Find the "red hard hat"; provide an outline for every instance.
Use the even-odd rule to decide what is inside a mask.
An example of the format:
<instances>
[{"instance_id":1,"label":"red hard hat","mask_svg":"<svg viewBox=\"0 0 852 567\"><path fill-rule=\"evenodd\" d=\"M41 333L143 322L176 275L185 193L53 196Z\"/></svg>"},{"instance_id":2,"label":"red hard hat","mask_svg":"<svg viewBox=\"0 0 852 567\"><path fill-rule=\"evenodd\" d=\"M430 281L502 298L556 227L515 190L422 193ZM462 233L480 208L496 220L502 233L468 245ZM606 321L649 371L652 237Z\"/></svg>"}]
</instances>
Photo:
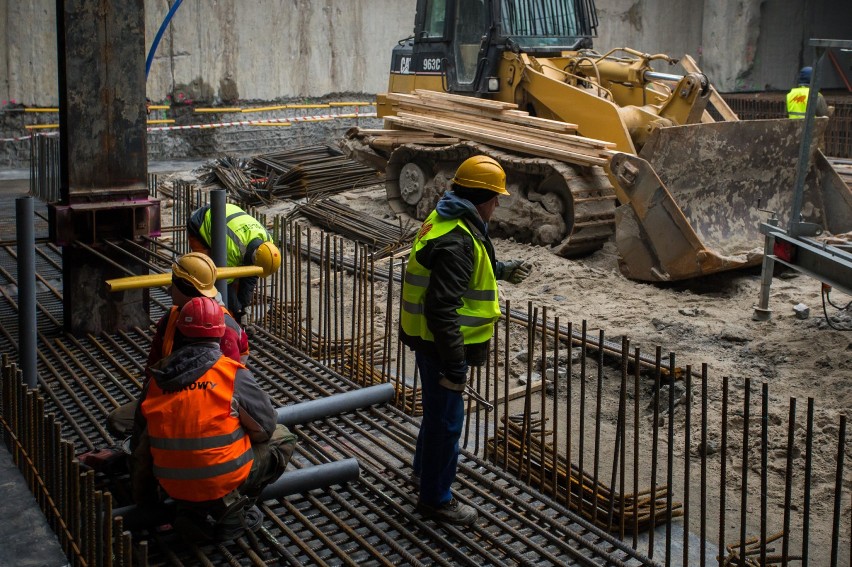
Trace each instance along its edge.
<instances>
[{"instance_id":1,"label":"red hard hat","mask_svg":"<svg viewBox=\"0 0 852 567\"><path fill-rule=\"evenodd\" d=\"M194 297L181 308L177 324L177 328L184 336L194 338L221 338L225 332L224 314L222 309L214 299L207 297Z\"/></svg>"}]
</instances>

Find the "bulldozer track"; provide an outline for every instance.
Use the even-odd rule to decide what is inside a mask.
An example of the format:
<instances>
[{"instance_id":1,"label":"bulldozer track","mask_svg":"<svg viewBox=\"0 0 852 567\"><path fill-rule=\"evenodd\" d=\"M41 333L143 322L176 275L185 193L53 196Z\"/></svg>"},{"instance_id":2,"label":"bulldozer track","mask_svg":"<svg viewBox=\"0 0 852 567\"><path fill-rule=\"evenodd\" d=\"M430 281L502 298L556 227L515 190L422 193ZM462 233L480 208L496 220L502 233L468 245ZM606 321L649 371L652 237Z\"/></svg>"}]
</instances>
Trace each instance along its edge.
<instances>
[{"instance_id":1,"label":"bulldozer track","mask_svg":"<svg viewBox=\"0 0 852 567\"><path fill-rule=\"evenodd\" d=\"M572 257L590 253L601 248L614 232L615 193L603 170L596 166L577 166L551 159L530 157L498 150L486 145L465 141L445 146L403 144L393 150L387 163L386 185L389 203L395 213L411 216L421 220L432 210L443 192L449 185L456 167L469 156L486 154L498 161L507 173L507 185L512 196L501 200L501 206L489 224L491 234L549 247L559 256ZM406 169L407 164L415 164L414 170Z\"/></svg>"}]
</instances>

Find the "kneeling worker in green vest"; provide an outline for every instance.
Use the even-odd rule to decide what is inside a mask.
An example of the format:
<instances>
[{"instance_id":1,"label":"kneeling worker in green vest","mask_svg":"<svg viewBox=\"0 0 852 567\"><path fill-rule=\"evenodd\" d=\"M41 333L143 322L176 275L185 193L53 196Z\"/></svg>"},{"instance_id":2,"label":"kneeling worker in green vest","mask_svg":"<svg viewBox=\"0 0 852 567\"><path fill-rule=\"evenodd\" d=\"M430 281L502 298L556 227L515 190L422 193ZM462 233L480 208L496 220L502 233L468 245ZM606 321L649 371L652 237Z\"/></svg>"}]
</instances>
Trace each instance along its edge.
<instances>
[{"instance_id":1,"label":"kneeling worker in green vest","mask_svg":"<svg viewBox=\"0 0 852 567\"><path fill-rule=\"evenodd\" d=\"M264 277L277 271L281 263L281 255L263 224L236 205L226 204L227 267L258 266L263 268ZM187 224L188 241L193 252L209 253L212 247L211 214L210 206L206 205L194 211L191 215ZM228 280L227 308L241 325L245 310L251 303L258 276Z\"/></svg>"},{"instance_id":2,"label":"kneeling worker in green vest","mask_svg":"<svg viewBox=\"0 0 852 567\"><path fill-rule=\"evenodd\" d=\"M473 156L460 165L452 182L452 190L446 192L423 224L414 242L407 267L402 290L400 333L401 341L414 350L416 362L422 381L423 416L413 461L414 479L419 485L418 512L437 520L460 525L469 525L477 520L477 512L472 507L461 503L450 490L456 474L464 412L462 395L467 383L468 367L484 365L494 324L500 316L497 286L498 278L520 284L529 274L532 266L519 260L498 263L486 228L501 195L508 195L505 173L499 163L487 156Z\"/></svg>"}]
</instances>

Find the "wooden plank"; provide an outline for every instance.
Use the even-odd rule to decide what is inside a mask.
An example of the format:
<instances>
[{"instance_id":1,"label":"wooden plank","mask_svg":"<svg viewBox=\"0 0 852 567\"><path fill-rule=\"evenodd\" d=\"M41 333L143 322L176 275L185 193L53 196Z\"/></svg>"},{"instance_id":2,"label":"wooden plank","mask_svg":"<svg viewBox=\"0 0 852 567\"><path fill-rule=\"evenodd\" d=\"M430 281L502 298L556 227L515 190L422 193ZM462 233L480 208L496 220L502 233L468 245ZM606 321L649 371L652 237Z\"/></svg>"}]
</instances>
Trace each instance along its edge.
<instances>
[{"instance_id":1,"label":"wooden plank","mask_svg":"<svg viewBox=\"0 0 852 567\"><path fill-rule=\"evenodd\" d=\"M498 110L463 104L456 102L459 98L468 99L473 97L459 97L455 95L454 99L450 100L422 98L414 95L389 96L389 100L399 103L395 106L405 107L410 109L419 106L445 112L450 111L468 115L489 117L502 122L530 126L544 130L563 133L576 134L577 124L530 116L528 112L517 110Z\"/></svg>"},{"instance_id":2,"label":"wooden plank","mask_svg":"<svg viewBox=\"0 0 852 567\"><path fill-rule=\"evenodd\" d=\"M497 110L511 110L518 109L517 104L488 99L476 98L476 97L446 93L421 89L418 89L414 92L421 97L441 100L452 101L463 105L476 106L482 108L489 108Z\"/></svg>"},{"instance_id":3,"label":"wooden plank","mask_svg":"<svg viewBox=\"0 0 852 567\"><path fill-rule=\"evenodd\" d=\"M388 116L386 120L403 126L412 127L452 136L458 136L502 148L542 157L584 165L605 165L609 160L604 157L595 157L571 151L567 149L541 145L524 140L515 140L505 134L488 132L483 129L474 129L457 126L446 121L396 117Z\"/></svg>"},{"instance_id":4,"label":"wooden plank","mask_svg":"<svg viewBox=\"0 0 852 567\"><path fill-rule=\"evenodd\" d=\"M710 101L722 117L727 121L739 121L739 118L727 104L711 83L710 87ZM688 73L702 73L695 60L690 55L686 54L681 61L681 64Z\"/></svg>"},{"instance_id":5,"label":"wooden plank","mask_svg":"<svg viewBox=\"0 0 852 567\"><path fill-rule=\"evenodd\" d=\"M428 113L414 110L416 112L399 111L398 115L409 117L421 117L426 120L432 118L456 122L460 124L470 124L490 129L496 132L505 132L527 137L549 145L555 142L566 143L584 153L597 156L600 151L616 146L612 143L587 139L568 134L542 130L537 128L521 125L516 125L484 118L468 116L461 117L455 113L432 110Z\"/></svg>"},{"instance_id":6,"label":"wooden plank","mask_svg":"<svg viewBox=\"0 0 852 567\"><path fill-rule=\"evenodd\" d=\"M457 106L421 104L410 101L400 101L393 107L424 112L436 112L453 113L468 116L480 117L508 124L533 127L539 130L567 134L576 134L577 125L575 124L531 116L527 113L512 114L507 111L497 113L487 110Z\"/></svg>"},{"instance_id":7,"label":"wooden plank","mask_svg":"<svg viewBox=\"0 0 852 567\"><path fill-rule=\"evenodd\" d=\"M400 117L427 120L434 120L460 127L480 131L486 131L491 134L498 135L505 135L543 145L557 147L566 146L569 150L596 157L609 148L614 147L614 144L597 141L594 145L590 145L587 139L575 137L571 135L545 132L532 128L510 125L498 122L483 120L459 120L457 115L450 113L436 113L426 114L402 112L398 113Z\"/></svg>"}]
</instances>

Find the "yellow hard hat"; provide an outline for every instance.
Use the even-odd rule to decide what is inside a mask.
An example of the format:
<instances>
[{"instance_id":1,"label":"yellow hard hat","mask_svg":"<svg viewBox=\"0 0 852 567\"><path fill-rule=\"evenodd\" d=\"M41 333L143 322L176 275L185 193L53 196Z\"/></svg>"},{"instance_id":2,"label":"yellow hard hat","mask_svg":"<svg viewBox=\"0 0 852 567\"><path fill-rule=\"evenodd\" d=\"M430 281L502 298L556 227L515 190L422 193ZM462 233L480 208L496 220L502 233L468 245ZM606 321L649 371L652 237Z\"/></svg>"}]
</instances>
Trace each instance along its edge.
<instances>
[{"instance_id":1,"label":"yellow hard hat","mask_svg":"<svg viewBox=\"0 0 852 567\"><path fill-rule=\"evenodd\" d=\"M281 264L281 253L275 244L270 241L264 241L255 251L253 257L253 265L263 268L263 277L267 277L277 271Z\"/></svg>"},{"instance_id":2,"label":"yellow hard hat","mask_svg":"<svg viewBox=\"0 0 852 567\"><path fill-rule=\"evenodd\" d=\"M502 195L510 195L506 188L506 176L504 170L495 159L483 155L478 155L467 159L457 169L453 182L465 188L486 189Z\"/></svg>"},{"instance_id":3,"label":"yellow hard hat","mask_svg":"<svg viewBox=\"0 0 852 567\"><path fill-rule=\"evenodd\" d=\"M204 296L212 298L217 295L216 283L217 275L217 269L212 259L205 254L197 252L191 252L180 257L176 262L172 264L172 272L173 276L190 283L196 290Z\"/></svg>"}]
</instances>

